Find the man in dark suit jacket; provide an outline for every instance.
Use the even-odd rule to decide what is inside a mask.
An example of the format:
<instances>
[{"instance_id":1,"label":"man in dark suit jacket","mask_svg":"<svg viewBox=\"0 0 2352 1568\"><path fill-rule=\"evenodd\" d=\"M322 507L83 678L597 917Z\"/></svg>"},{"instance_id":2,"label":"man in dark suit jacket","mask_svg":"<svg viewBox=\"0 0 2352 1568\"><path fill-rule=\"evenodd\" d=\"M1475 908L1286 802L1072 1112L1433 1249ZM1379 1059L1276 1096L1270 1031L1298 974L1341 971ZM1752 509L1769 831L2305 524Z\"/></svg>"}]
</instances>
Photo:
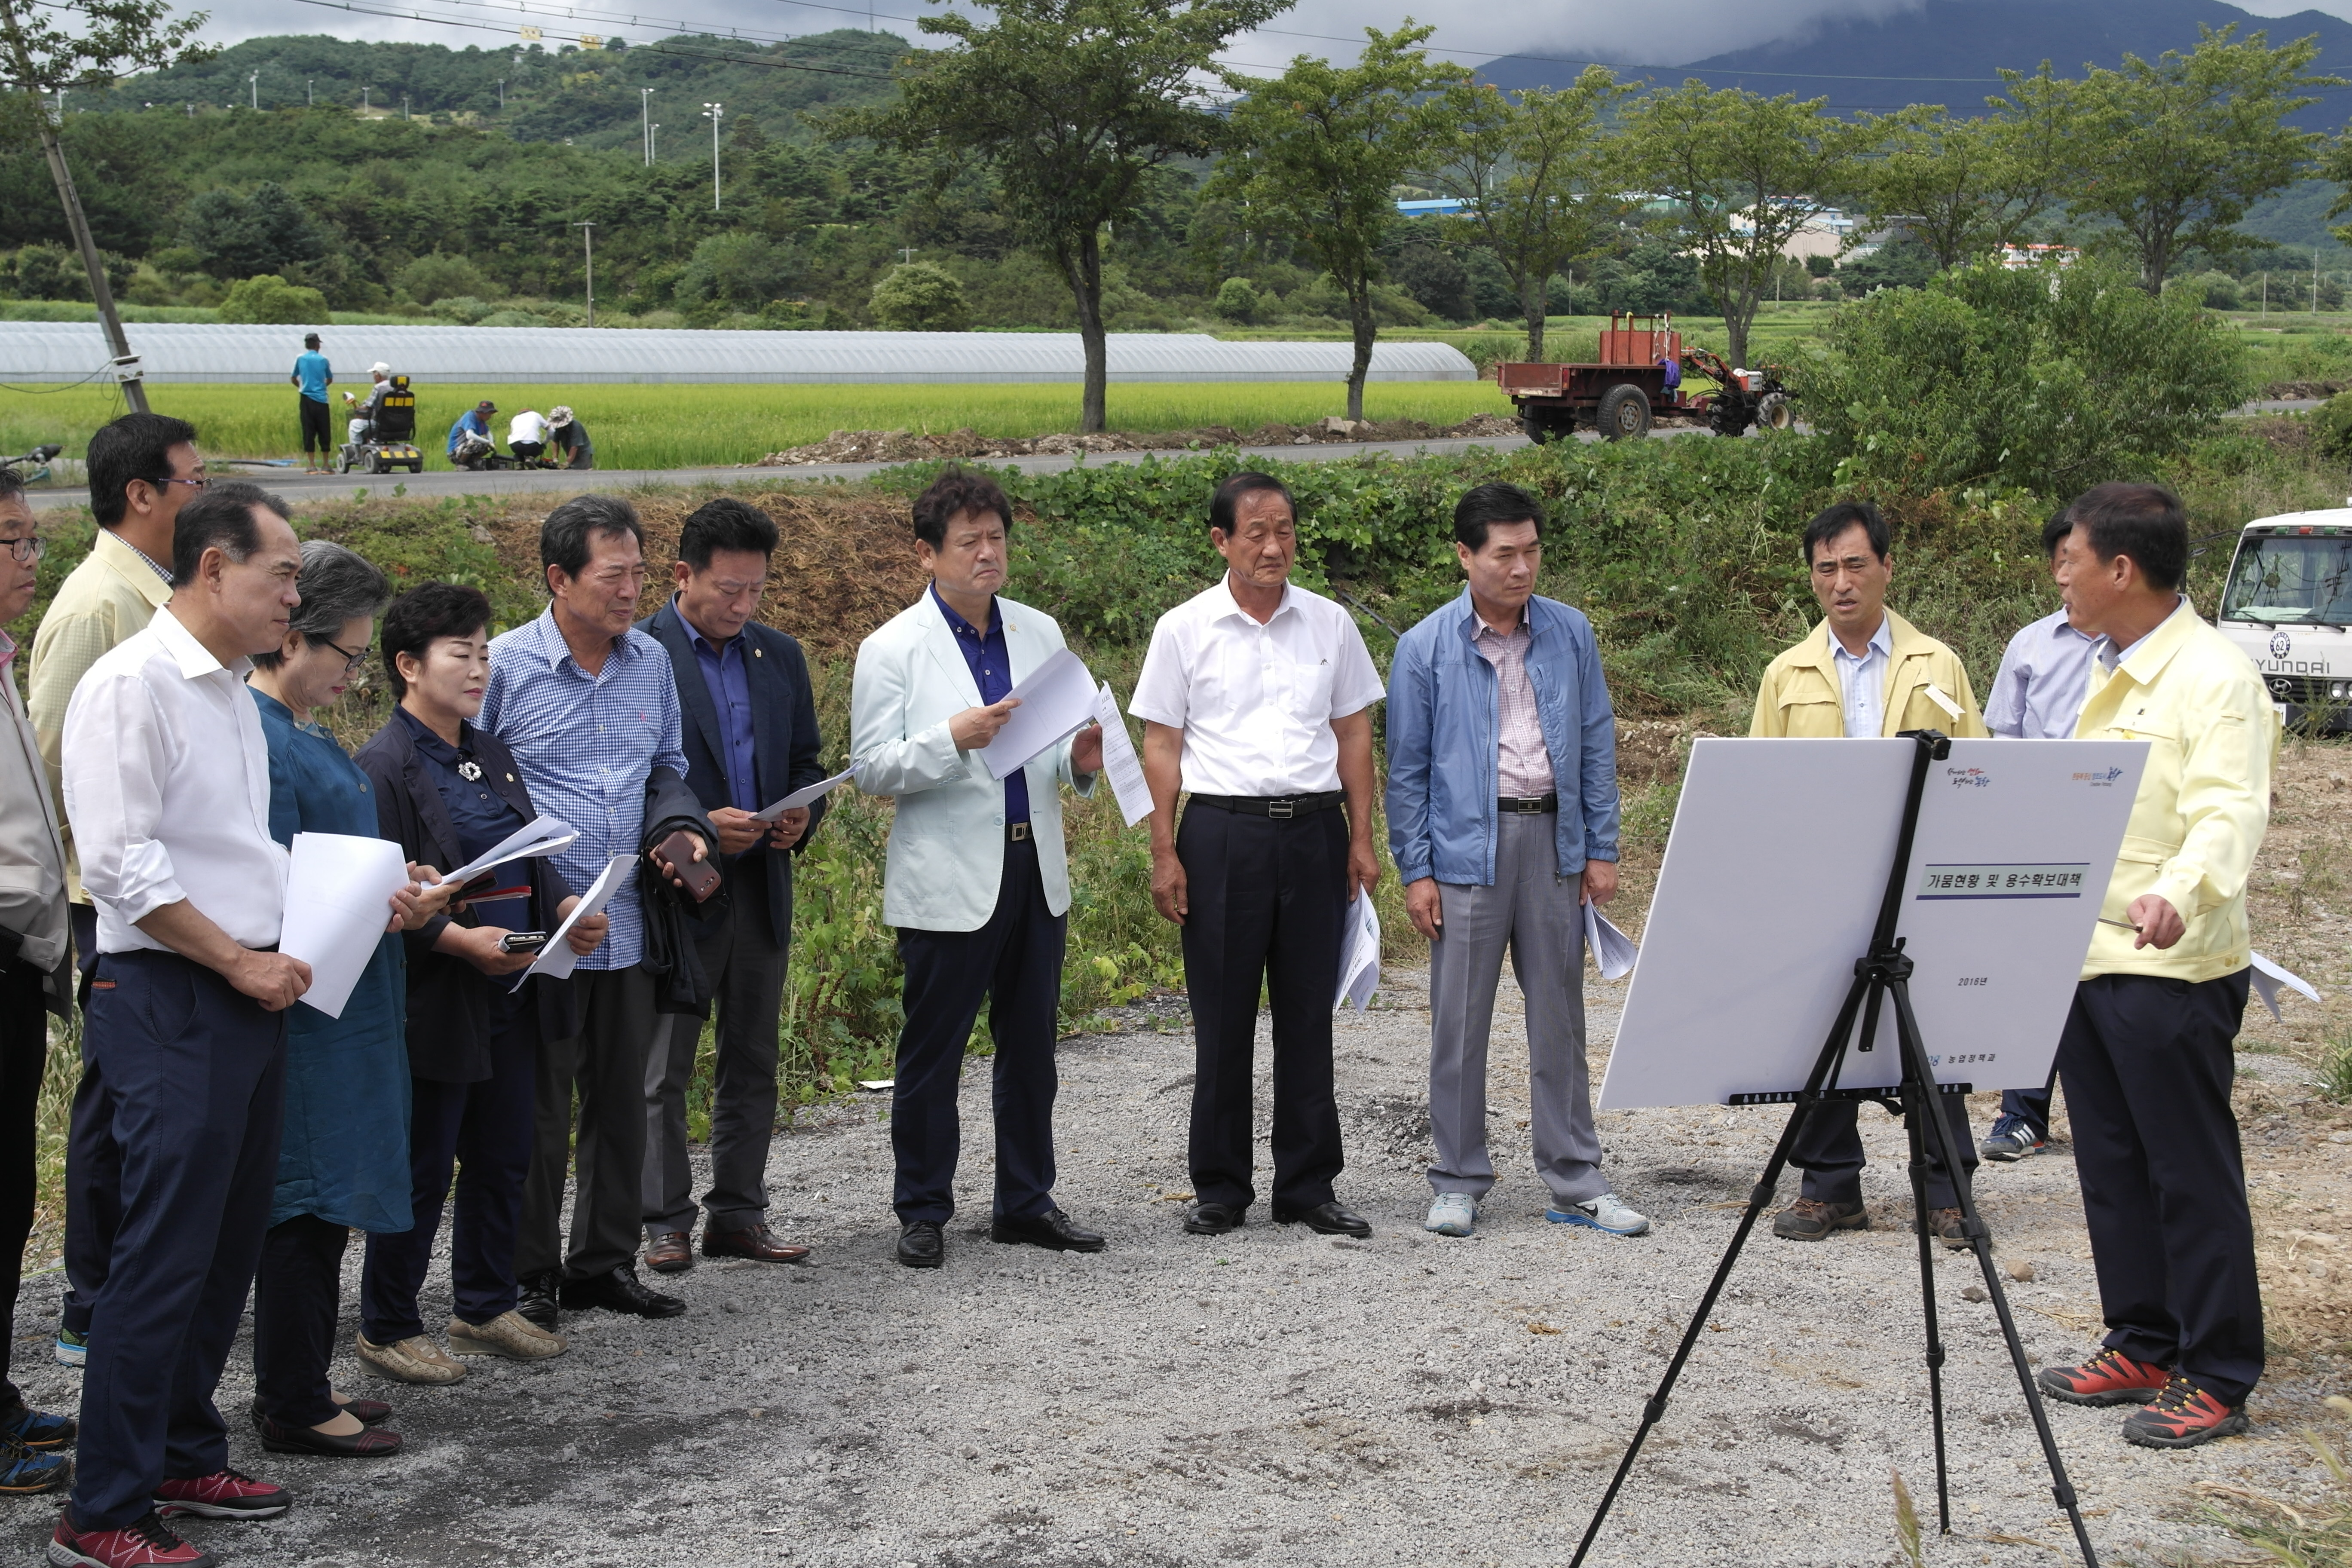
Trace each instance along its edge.
<instances>
[{"instance_id":1,"label":"man in dark suit jacket","mask_svg":"<svg viewBox=\"0 0 2352 1568\"><path fill-rule=\"evenodd\" d=\"M751 620L765 587L778 529L764 512L736 498L719 498L694 511L681 530L674 596L641 626L669 652L683 711L688 782L719 835L723 889L698 914L695 942L717 1010L716 1065L710 1130L712 1185L704 1197L703 1255L789 1263L807 1254L768 1230L764 1175L777 1099L778 1024L791 927L791 855L806 844L824 805L793 809L770 825L751 814L824 775L812 687L805 660L795 638ZM704 1020L698 1015L675 1015L648 1058L644 1199L647 1267L668 1274L690 1268L694 1214L684 1101Z\"/></svg>"}]
</instances>

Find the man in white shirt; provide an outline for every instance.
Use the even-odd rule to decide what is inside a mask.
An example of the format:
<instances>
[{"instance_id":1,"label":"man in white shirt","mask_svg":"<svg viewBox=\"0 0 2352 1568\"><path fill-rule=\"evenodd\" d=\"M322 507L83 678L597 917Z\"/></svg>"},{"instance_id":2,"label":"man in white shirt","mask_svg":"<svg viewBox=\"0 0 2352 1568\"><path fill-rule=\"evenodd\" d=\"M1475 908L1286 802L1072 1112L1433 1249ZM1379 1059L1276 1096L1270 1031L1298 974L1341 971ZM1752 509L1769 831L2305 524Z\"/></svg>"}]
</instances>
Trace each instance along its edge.
<instances>
[{"instance_id":1,"label":"man in white shirt","mask_svg":"<svg viewBox=\"0 0 2352 1568\"><path fill-rule=\"evenodd\" d=\"M547 426L545 417L533 409L526 408L510 419L508 441L510 454L519 461L534 461L543 455L547 434Z\"/></svg>"},{"instance_id":2,"label":"man in white shirt","mask_svg":"<svg viewBox=\"0 0 2352 1568\"><path fill-rule=\"evenodd\" d=\"M1153 897L1160 914L1181 924L1198 1058L1188 1156L1197 1205L1184 1223L1193 1234L1218 1235L1241 1226L1253 1198L1254 1047L1261 984L1270 995L1273 1027L1273 1218L1329 1234L1369 1237L1370 1224L1337 1202L1332 1184L1345 1163L1333 1089L1332 1020L1348 901L1370 893L1381 875L1371 831L1375 784L1370 708L1385 691L1356 626L1340 605L1288 583L1297 551L1295 504L1278 479L1244 472L1221 484L1211 503L1211 542L1229 567L1220 584L1160 617L1129 710L1146 721L1145 768L1155 808L1150 820ZM1175 822L1179 789L1192 796L1180 830Z\"/></svg>"},{"instance_id":3,"label":"man in white shirt","mask_svg":"<svg viewBox=\"0 0 2352 1568\"><path fill-rule=\"evenodd\" d=\"M107 1274L95 1305L82 1390L79 1474L50 1549L53 1561L103 1564L180 1562L185 1549L156 1516L164 1506L216 1518L264 1518L285 1511L288 1492L229 1470L226 1427L212 1398L253 1279L272 1199L282 1110L284 1012L310 986L309 966L278 952L289 857L268 834L269 770L258 710L243 680L251 654L278 647L299 598L299 544L277 499L243 483L214 485L180 510L173 534L172 598L147 626L100 658L76 689L65 719L62 784L80 852L83 884L97 903L100 957L92 984L76 1116L102 1118L119 1135L119 1170L68 1164L68 1205L111 1204L118 1217Z\"/></svg>"},{"instance_id":4,"label":"man in white shirt","mask_svg":"<svg viewBox=\"0 0 2352 1568\"><path fill-rule=\"evenodd\" d=\"M2063 606L2021 628L2008 644L1982 710L1986 728L1996 736L2024 739L2071 738L2087 692L2093 652L2100 639L2076 629ZM1979 1151L1984 1159L2009 1163L2041 1152L2047 1147L2052 1091L2055 1079L2055 1067L2043 1089L2003 1090L2000 1112ZM2044 525L2041 540L2054 573L2059 551L2072 532L2071 509L2062 509Z\"/></svg>"}]
</instances>

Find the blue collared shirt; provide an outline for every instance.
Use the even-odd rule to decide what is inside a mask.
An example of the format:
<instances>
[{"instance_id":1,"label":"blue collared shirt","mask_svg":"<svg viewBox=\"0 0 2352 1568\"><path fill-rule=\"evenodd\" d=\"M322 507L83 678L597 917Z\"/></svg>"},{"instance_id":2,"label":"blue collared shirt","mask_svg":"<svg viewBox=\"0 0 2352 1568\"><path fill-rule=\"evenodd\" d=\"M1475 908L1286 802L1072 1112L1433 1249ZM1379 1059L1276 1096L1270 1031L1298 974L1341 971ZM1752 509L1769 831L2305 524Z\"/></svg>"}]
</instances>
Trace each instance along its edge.
<instances>
[{"instance_id":1,"label":"blue collared shirt","mask_svg":"<svg viewBox=\"0 0 2352 1568\"><path fill-rule=\"evenodd\" d=\"M446 450L448 454L454 456L464 436L469 433L489 439L489 433L485 420L478 409L467 409L451 426L447 437ZM380 385L379 392L385 389Z\"/></svg>"},{"instance_id":2,"label":"blue collared shirt","mask_svg":"<svg viewBox=\"0 0 2352 1568\"><path fill-rule=\"evenodd\" d=\"M2011 738L2071 738L2087 692L2090 665L2098 640L2074 628L2063 608L2021 629L2010 641L1984 704L1983 719L1991 734Z\"/></svg>"},{"instance_id":3,"label":"blue collared shirt","mask_svg":"<svg viewBox=\"0 0 2352 1568\"><path fill-rule=\"evenodd\" d=\"M298 378L300 396L325 404L332 376L330 362L322 353L313 350L299 355L295 363L293 374Z\"/></svg>"},{"instance_id":4,"label":"blue collared shirt","mask_svg":"<svg viewBox=\"0 0 2352 1568\"><path fill-rule=\"evenodd\" d=\"M983 706L1002 700L1012 689L1009 656L1001 610L992 596L988 628L984 637L942 600L934 585L930 591L935 604L945 617L979 689ZM1016 770L1003 781L1006 824L1025 823L1031 820L1030 804L1024 771Z\"/></svg>"},{"instance_id":5,"label":"blue collared shirt","mask_svg":"<svg viewBox=\"0 0 2352 1568\"><path fill-rule=\"evenodd\" d=\"M757 811L765 804L760 797L745 638L741 633L715 647L681 613L678 618L688 630L701 675L721 724L730 805L744 811Z\"/></svg>"},{"instance_id":6,"label":"blue collared shirt","mask_svg":"<svg viewBox=\"0 0 2352 1568\"><path fill-rule=\"evenodd\" d=\"M583 894L614 855L628 856L632 864L605 910L611 921L608 939L578 963L584 970L614 970L635 965L643 956L643 916L637 883L646 784L653 767L667 766L686 776L679 702L668 657L656 639L634 627L617 639L600 673L592 676L572 658L549 607L540 617L491 641L489 683L478 725L505 742L523 769L532 800L541 812L567 822L581 837L552 859L562 879Z\"/></svg>"},{"instance_id":7,"label":"blue collared shirt","mask_svg":"<svg viewBox=\"0 0 2352 1568\"><path fill-rule=\"evenodd\" d=\"M1860 658L1848 652L1833 630L1828 635L1834 665L1840 681L1844 735L1848 737L1879 737L1884 721L1885 689L1891 658L1891 619L1883 617Z\"/></svg>"}]
</instances>

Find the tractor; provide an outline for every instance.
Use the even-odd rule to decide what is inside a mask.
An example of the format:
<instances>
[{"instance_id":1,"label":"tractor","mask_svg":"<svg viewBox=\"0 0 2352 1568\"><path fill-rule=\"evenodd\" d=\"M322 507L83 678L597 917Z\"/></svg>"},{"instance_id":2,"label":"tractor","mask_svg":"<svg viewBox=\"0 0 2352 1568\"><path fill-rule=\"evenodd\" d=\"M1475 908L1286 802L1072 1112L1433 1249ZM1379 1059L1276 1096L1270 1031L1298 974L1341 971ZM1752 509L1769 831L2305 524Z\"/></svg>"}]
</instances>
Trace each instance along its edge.
<instances>
[{"instance_id":1,"label":"tractor","mask_svg":"<svg viewBox=\"0 0 2352 1568\"><path fill-rule=\"evenodd\" d=\"M1774 369L1736 369L1706 349L1685 348L1670 316L1613 311L1601 334L1597 363L1504 363L1497 366L1498 389L1517 407L1521 426L1533 443L1567 437L1581 422L1610 440L1644 436L1657 413L1703 418L1717 436L1738 437L1753 425L1785 430L1794 422L1790 396ZM1685 371L1714 380L1718 390L1694 395L1679 384Z\"/></svg>"}]
</instances>

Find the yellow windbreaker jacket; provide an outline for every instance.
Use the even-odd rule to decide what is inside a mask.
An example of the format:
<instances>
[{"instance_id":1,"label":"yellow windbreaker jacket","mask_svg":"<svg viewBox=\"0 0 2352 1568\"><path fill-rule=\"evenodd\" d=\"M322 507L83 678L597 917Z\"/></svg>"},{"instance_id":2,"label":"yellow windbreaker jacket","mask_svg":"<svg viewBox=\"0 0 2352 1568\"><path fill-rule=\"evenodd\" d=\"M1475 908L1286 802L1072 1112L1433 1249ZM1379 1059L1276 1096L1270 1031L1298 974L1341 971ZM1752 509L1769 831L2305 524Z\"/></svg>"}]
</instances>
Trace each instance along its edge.
<instances>
[{"instance_id":1,"label":"yellow windbreaker jacket","mask_svg":"<svg viewBox=\"0 0 2352 1568\"><path fill-rule=\"evenodd\" d=\"M1987 734L1963 664L1946 645L1922 633L1891 610L1887 612L1891 646L1882 736L1892 737L1904 731L1933 728L1954 737L1981 737ZM1764 673L1749 731L1753 737L1843 738L1843 707L1826 619L1803 641L1778 656ZM1961 710L1957 719L1927 693L1931 683Z\"/></svg>"},{"instance_id":2,"label":"yellow windbreaker jacket","mask_svg":"<svg viewBox=\"0 0 2352 1568\"><path fill-rule=\"evenodd\" d=\"M2077 738L2146 739L2152 745L2101 913L2119 921L2133 900L2153 891L2168 900L2187 922L2185 937L2169 950L2134 949L2132 931L2097 925L2081 977L2128 973L2197 982L2231 974L2251 963L2245 894L2250 868L2265 834L2279 715L2248 658L2198 616L2185 595L2178 611L2133 647L2112 673L2093 661L2090 692L2074 732Z\"/></svg>"}]
</instances>

